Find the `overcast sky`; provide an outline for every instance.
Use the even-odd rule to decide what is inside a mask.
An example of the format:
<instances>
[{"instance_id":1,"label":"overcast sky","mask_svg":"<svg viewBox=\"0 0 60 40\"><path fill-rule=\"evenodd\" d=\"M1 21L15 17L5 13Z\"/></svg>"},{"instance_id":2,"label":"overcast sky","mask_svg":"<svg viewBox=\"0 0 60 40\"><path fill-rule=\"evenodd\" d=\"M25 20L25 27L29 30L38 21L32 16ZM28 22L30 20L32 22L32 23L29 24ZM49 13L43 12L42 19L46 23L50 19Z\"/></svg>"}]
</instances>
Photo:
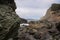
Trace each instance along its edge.
<instances>
[{"instance_id":1,"label":"overcast sky","mask_svg":"<svg viewBox=\"0 0 60 40\"><path fill-rule=\"evenodd\" d=\"M39 19L46 14L47 9L51 6L52 3L60 3L60 0L15 0L17 7L16 12L21 18L30 19Z\"/></svg>"}]
</instances>

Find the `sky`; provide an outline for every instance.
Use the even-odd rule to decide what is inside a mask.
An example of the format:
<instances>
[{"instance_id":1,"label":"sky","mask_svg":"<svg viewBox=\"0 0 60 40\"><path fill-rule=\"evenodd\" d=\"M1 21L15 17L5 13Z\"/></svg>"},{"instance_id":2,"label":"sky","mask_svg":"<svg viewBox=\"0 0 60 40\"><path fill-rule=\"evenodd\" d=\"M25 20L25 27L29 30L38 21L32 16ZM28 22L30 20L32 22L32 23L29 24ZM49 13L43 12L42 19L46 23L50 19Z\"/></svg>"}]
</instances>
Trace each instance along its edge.
<instances>
[{"instance_id":1,"label":"sky","mask_svg":"<svg viewBox=\"0 0 60 40\"><path fill-rule=\"evenodd\" d=\"M29 19L39 19L44 16L45 16L47 9L54 3L60 3L60 0L15 0L17 8L16 11L17 15L22 18Z\"/></svg>"}]
</instances>

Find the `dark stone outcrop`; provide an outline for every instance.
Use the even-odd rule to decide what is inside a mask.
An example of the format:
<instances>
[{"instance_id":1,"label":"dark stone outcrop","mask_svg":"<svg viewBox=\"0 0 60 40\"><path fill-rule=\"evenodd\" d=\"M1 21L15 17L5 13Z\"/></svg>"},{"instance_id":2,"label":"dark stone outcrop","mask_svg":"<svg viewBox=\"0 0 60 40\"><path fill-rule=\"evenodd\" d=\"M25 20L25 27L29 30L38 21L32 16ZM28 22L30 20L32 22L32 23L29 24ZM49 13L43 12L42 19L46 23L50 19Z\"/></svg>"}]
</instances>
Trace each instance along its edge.
<instances>
[{"instance_id":1,"label":"dark stone outcrop","mask_svg":"<svg viewBox=\"0 0 60 40\"><path fill-rule=\"evenodd\" d=\"M22 18L20 19L23 20L19 23L27 23L27 20Z\"/></svg>"},{"instance_id":2,"label":"dark stone outcrop","mask_svg":"<svg viewBox=\"0 0 60 40\"><path fill-rule=\"evenodd\" d=\"M60 4L53 4L51 7L52 12L53 11L60 10Z\"/></svg>"},{"instance_id":3,"label":"dark stone outcrop","mask_svg":"<svg viewBox=\"0 0 60 40\"><path fill-rule=\"evenodd\" d=\"M19 18L19 16L16 14L15 9L16 9L16 6L14 0L0 0L0 40L7 40L12 38L13 40L18 40L18 31L20 26L20 23L24 22L22 21L23 19L22 18ZM24 21L26 21L25 19ZM22 20L21 20L22 19Z\"/></svg>"},{"instance_id":4,"label":"dark stone outcrop","mask_svg":"<svg viewBox=\"0 0 60 40\"><path fill-rule=\"evenodd\" d=\"M14 10L16 9L16 6L14 0L0 0L0 4L4 5L8 5L9 6Z\"/></svg>"}]
</instances>

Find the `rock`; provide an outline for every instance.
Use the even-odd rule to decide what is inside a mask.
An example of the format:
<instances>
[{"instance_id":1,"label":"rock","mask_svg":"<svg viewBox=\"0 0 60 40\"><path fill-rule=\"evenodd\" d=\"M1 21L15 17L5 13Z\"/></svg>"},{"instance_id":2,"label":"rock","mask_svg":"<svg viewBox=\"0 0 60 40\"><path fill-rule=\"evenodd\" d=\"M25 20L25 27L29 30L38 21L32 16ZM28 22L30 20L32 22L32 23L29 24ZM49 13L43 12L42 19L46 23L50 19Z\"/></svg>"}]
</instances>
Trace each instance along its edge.
<instances>
[{"instance_id":1,"label":"rock","mask_svg":"<svg viewBox=\"0 0 60 40\"><path fill-rule=\"evenodd\" d=\"M19 23L27 23L27 20L22 18L20 19L23 20Z\"/></svg>"},{"instance_id":2,"label":"rock","mask_svg":"<svg viewBox=\"0 0 60 40\"><path fill-rule=\"evenodd\" d=\"M60 40L60 4L52 4L52 6L48 9L46 14L43 18L42 20L35 22L34 21L29 24L32 24L28 27L26 27L21 30L20 31L19 35L20 34L19 36L20 40L27 40L27 39L29 40ZM26 38L28 38L26 39L24 38ZM27 36L28 36L29 37L27 37ZM32 39L31 38L32 36Z\"/></svg>"},{"instance_id":3,"label":"rock","mask_svg":"<svg viewBox=\"0 0 60 40\"><path fill-rule=\"evenodd\" d=\"M0 4L4 5L8 5L9 6L14 10L16 9L16 6L14 0L0 0Z\"/></svg>"},{"instance_id":4,"label":"rock","mask_svg":"<svg viewBox=\"0 0 60 40\"><path fill-rule=\"evenodd\" d=\"M48 9L46 14L43 18L42 20L35 22L33 21L29 24L32 24L28 27L26 27L20 28L20 23L27 23L27 20L20 18L19 17L16 13L15 11L16 7L14 0L0 0L0 40L60 40L60 4L52 4L52 6Z\"/></svg>"},{"instance_id":5,"label":"rock","mask_svg":"<svg viewBox=\"0 0 60 40\"><path fill-rule=\"evenodd\" d=\"M55 22L53 21L57 22L59 22L60 20L60 4L52 4L52 5L47 11L47 12L45 16L45 21L47 19L49 21ZM59 21L57 21L57 20L58 20Z\"/></svg>"},{"instance_id":6,"label":"rock","mask_svg":"<svg viewBox=\"0 0 60 40\"><path fill-rule=\"evenodd\" d=\"M40 21L45 21L46 20L51 24L51 28L47 29L50 31L48 31L50 35L52 38L52 40L60 40L60 36L59 38L60 34L60 29L59 31L60 27L59 28L60 24L60 4L52 4L52 5L47 11L46 15L43 17L45 18ZM47 22L42 22L45 23ZM46 24L48 25L50 24ZM48 27L49 27L50 26L48 26ZM59 36L58 37L58 35L59 35Z\"/></svg>"},{"instance_id":7,"label":"rock","mask_svg":"<svg viewBox=\"0 0 60 40\"><path fill-rule=\"evenodd\" d=\"M55 11L60 10L60 4L52 4L51 9L53 11Z\"/></svg>"},{"instance_id":8,"label":"rock","mask_svg":"<svg viewBox=\"0 0 60 40\"><path fill-rule=\"evenodd\" d=\"M15 11L16 7L14 0L0 0L0 40L7 40L11 38L14 40L18 40L18 32L20 25L20 23L24 22L22 21L23 20L25 21L27 21L21 18L19 18L19 17L16 13ZM21 20L21 19L22 19L22 20Z\"/></svg>"}]
</instances>

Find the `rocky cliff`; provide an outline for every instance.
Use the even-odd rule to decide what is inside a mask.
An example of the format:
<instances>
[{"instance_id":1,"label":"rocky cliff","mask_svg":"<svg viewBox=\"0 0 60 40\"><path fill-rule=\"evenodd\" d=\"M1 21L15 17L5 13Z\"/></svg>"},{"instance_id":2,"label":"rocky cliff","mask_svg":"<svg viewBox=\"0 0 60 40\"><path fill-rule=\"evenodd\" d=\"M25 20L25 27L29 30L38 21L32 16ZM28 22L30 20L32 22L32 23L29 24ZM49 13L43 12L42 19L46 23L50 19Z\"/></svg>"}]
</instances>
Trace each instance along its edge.
<instances>
[{"instance_id":1,"label":"rocky cliff","mask_svg":"<svg viewBox=\"0 0 60 40\"><path fill-rule=\"evenodd\" d=\"M36 23L34 23L28 27L23 27L25 28L20 29L19 38L19 40L60 40L60 4L52 4L52 6L48 9L46 14L43 19L39 21Z\"/></svg>"},{"instance_id":2,"label":"rocky cliff","mask_svg":"<svg viewBox=\"0 0 60 40\"><path fill-rule=\"evenodd\" d=\"M46 14L44 18L42 20L38 21L37 20L37 24L36 22L32 23L33 24L28 27L22 27L24 28L20 27L20 23L24 22L28 22L24 19L20 18L19 17L16 13L15 11L16 7L14 0L0 0L0 40L60 40L60 4L52 4L52 6L48 9Z\"/></svg>"},{"instance_id":3,"label":"rocky cliff","mask_svg":"<svg viewBox=\"0 0 60 40\"><path fill-rule=\"evenodd\" d=\"M22 21L23 20L25 21L27 21L21 18L19 18L19 17L16 13L15 11L16 7L14 0L0 0L0 40L7 40L11 38L14 40L19 40L17 39L18 37L18 32L20 25L20 23L24 22ZM22 19L22 20L21 20L21 19Z\"/></svg>"},{"instance_id":4,"label":"rocky cliff","mask_svg":"<svg viewBox=\"0 0 60 40\"><path fill-rule=\"evenodd\" d=\"M16 6L14 0L0 0L0 4L4 5L8 5L9 6L14 10L16 9Z\"/></svg>"}]
</instances>

